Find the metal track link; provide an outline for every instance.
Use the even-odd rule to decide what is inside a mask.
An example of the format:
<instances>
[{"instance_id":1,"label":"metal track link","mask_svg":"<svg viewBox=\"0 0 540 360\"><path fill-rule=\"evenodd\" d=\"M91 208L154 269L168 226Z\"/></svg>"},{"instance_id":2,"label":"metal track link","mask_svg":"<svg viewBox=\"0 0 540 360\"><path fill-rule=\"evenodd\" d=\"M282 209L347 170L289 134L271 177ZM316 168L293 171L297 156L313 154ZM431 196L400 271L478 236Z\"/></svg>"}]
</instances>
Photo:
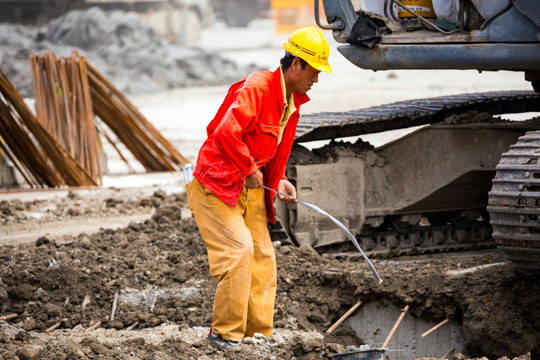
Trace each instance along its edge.
<instances>
[{"instance_id":1,"label":"metal track link","mask_svg":"<svg viewBox=\"0 0 540 360\"><path fill-rule=\"evenodd\" d=\"M487 209L490 213L493 236L499 248L503 250L507 259L511 261L515 267L521 270L540 273L540 131L532 131L519 138L517 144L511 147L509 151L503 155L498 166L492 189L489 193L489 205Z\"/></svg>"},{"instance_id":2,"label":"metal track link","mask_svg":"<svg viewBox=\"0 0 540 360\"><path fill-rule=\"evenodd\" d=\"M423 227L413 228L407 234L392 230L377 231L370 235L362 234L357 236L360 245L366 254L371 257L380 258L385 258L403 255L422 254L463 250L468 250L494 248L496 245L491 236L491 227L486 223L473 223L468 228L459 228L453 225ZM352 247L352 243L345 246L341 245L337 249L333 249L332 246L317 250L322 252L332 254L336 257L345 258L354 258L361 255Z\"/></svg>"},{"instance_id":3,"label":"metal track link","mask_svg":"<svg viewBox=\"0 0 540 360\"><path fill-rule=\"evenodd\" d=\"M404 101L347 112L330 112L302 115L298 124L295 141L299 143L317 140L327 140L404 128L441 122L448 116L466 112L471 110L495 114L519 112L540 111L540 95L534 92L518 91L510 91L508 92L490 92L456 95Z\"/></svg>"}]
</instances>

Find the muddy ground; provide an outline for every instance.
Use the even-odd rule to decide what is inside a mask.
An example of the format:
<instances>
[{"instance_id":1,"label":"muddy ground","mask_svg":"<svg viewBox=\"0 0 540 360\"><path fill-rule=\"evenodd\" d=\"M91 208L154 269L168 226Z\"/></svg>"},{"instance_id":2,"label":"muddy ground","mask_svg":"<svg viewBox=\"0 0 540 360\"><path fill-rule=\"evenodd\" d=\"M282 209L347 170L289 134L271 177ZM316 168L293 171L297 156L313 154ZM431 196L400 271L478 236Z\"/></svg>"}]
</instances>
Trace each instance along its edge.
<instances>
[{"instance_id":1,"label":"muddy ground","mask_svg":"<svg viewBox=\"0 0 540 360\"><path fill-rule=\"evenodd\" d=\"M467 269L478 265L505 262L498 250L471 252L459 257L430 255L401 258L399 262L373 260L383 280L382 285L377 285L365 262L358 260L338 260L328 255L319 255L313 248L276 245L278 268L278 289L275 318L275 335L270 338L247 338L241 347L226 353L216 350L205 341L211 318L212 300L216 282L209 276L206 251L195 223L190 215L184 193L169 194L159 189L150 194L145 190L117 190L101 192L72 192L47 200L5 200L0 203L2 225L24 224L38 228L47 223L112 218L125 214L147 214L147 220L116 229L102 228L96 232L57 236L52 232L25 245L0 247L0 316L18 314L16 318L0 321L0 359L26 359L326 359L331 354L343 352L350 345L358 346L363 343L348 326L342 324L329 336L324 332L359 300L387 299L401 307L409 303L411 315L437 321L449 318L463 324L469 357L534 359L540 357L540 278L516 274L508 264L481 269L474 272L451 276L447 271ZM120 296L113 318L112 313L115 294ZM58 323L59 327L49 333L45 331Z\"/></svg>"}]
</instances>

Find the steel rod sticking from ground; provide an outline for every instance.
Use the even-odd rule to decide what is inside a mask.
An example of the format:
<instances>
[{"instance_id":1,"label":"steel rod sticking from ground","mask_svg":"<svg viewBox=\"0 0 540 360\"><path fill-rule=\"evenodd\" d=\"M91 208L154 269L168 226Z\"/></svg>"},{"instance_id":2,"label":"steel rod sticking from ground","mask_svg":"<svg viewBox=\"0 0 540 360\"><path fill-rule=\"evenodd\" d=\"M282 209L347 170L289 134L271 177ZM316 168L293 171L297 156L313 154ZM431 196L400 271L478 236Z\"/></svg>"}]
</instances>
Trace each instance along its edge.
<instances>
[{"instance_id":1,"label":"steel rod sticking from ground","mask_svg":"<svg viewBox=\"0 0 540 360\"><path fill-rule=\"evenodd\" d=\"M4 316L0 316L0 321L5 321L13 319L18 317L20 315L16 314L11 314Z\"/></svg>"},{"instance_id":2,"label":"steel rod sticking from ground","mask_svg":"<svg viewBox=\"0 0 540 360\"><path fill-rule=\"evenodd\" d=\"M427 331L422 334L421 337L424 338L444 325L450 321L449 319L446 319L444 320Z\"/></svg>"},{"instance_id":3,"label":"steel rod sticking from ground","mask_svg":"<svg viewBox=\"0 0 540 360\"><path fill-rule=\"evenodd\" d=\"M390 341L397 329L399 325L408 311L410 307L409 305L406 305L404 309L402 309L402 311L398 319L394 325L391 331L387 337L385 341L382 346L383 349L385 349L388 345Z\"/></svg>"},{"instance_id":4,"label":"steel rod sticking from ground","mask_svg":"<svg viewBox=\"0 0 540 360\"><path fill-rule=\"evenodd\" d=\"M330 334L344 321L362 304L362 301L359 301L354 305L335 323L326 331L326 334Z\"/></svg>"}]
</instances>

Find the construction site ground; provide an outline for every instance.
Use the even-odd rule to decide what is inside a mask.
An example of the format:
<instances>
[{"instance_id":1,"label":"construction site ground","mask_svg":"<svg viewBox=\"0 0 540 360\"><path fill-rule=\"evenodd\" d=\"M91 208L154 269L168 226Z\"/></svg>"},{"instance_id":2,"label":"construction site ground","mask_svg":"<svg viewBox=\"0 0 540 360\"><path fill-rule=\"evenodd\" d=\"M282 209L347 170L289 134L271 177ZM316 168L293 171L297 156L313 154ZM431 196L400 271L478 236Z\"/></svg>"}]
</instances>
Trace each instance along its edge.
<instances>
[{"instance_id":1,"label":"construction site ground","mask_svg":"<svg viewBox=\"0 0 540 360\"><path fill-rule=\"evenodd\" d=\"M107 149L109 172L101 189L71 189L48 191L12 191L0 193L0 316L18 315L0 322L0 358L8 360L27 359L327 359L330 354L343 353L348 346L376 345L358 337L347 320L328 335L326 330L360 300L363 306L379 301L399 307L410 306L403 325L412 319L423 319L434 324L448 318L460 326L466 349L465 356L450 354L456 359L488 358L531 359L540 358L540 278L516 273L497 249L373 260L384 282L377 284L365 262L360 259L337 259L306 247L276 245L278 284L273 337L246 338L240 347L225 353L215 349L205 341L210 326L215 282L209 275L206 251L195 223L188 209L181 174L124 175L123 164ZM467 71L417 71L370 72L358 69L343 59L332 42L331 62L335 73L321 75L319 82L309 94L313 100L303 108L305 113L323 111L342 111L401 100L478 91L530 89L521 74L505 73L479 74ZM205 127L217 109L228 88L224 86L192 87L129 96L155 126L168 137L188 159L195 160L197 151L205 136ZM237 62L273 69L277 66L288 34L274 34L272 21L253 22L247 29L229 29L219 25L205 30L201 45ZM394 133L365 138L375 144L390 140ZM370 330L383 342L390 331L389 327ZM389 348L398 349L400 327ZM446 351L428 357L441 358ZM413 358L423 358L427 355L416 353Z\"/></svg>"},{"instance_id":2,"label":"construction site ground","mask_svg":"<svg viewBox=\"0 0 540 360\"><path fill-rule=\"evenodd\" d=\"M0 315L19 314L17 318L0 323L0 357L4 359L323 359L329 354L344 352L347 346L359 346L364 343L345 322L329 335L324 332L356 303L384 300L401 307L408 303L411 308L403 322L419 317L436 323L447 318L462 324L468 355L493 359L526 355L528 349L538 349L538 296L540 283L538 279L517 275L497 250L441 254L373 260L384 282L378 286L364 260L338 260L318 253L310 247L276 246L278 269L278 292L276 304L274 337L246 339L244 346L227 353L217 351L205 341L210 323L215 281L209 276L205 247L187 207L185 193L169 193L159 187L150 186L146 188L89 191L83 190L66 192L53 198L29 200L5 200L1 204L3 231L16 225L36 231L34 239L17 245L3 245L0 257ZM74 226L100 222L108 225L91 230ZM391 328L378 329L381 344ZM119 295L115 316L111 319L115 294ZM48 334L44 331L60 322L60 327ZM141 216L139 220L128 222L129 216ZM100 326L94 330L87 329L98 322ZM136 322L135 330L126 330ZM10 234L3 232L2 239Z\"/></svg>"}]
</instances>

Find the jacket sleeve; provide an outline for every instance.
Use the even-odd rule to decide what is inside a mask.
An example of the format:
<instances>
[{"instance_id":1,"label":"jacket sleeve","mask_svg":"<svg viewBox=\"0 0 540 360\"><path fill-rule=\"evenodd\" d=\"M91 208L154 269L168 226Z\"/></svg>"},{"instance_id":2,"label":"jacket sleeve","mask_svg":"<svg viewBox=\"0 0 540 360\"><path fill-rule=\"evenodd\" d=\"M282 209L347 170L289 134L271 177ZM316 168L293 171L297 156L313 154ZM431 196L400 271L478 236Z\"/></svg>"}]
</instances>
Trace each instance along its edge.
<instances>
[{"instance_id":1,"label":"jacket sleeve","mask_svg":"<svg viewBox=\"0 0 540 360\"><path fill-rule=\"evenodd\" d=\"M251 155L247 146L243 141L242 136L248 129L256 124L262 102L264 101L262 91L256 87L247 85L241 88L237 97L225 114L222 120L215 130L214 135L215 142L220 151L235 165L241 175L245 177L254 173L258 168L253 157Z\"/></svg>"}]
</instances>

